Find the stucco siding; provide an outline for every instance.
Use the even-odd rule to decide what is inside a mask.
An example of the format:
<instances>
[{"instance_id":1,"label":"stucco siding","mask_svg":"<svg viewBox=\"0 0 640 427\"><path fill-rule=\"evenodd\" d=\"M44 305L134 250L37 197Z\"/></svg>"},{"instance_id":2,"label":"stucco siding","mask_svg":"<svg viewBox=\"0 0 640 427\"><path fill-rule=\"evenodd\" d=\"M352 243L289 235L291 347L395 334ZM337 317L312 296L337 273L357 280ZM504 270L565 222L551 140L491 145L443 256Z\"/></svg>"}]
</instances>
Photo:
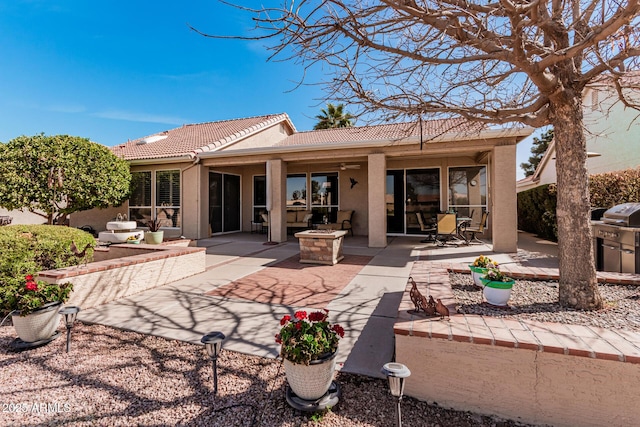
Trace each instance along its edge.
<instances>
[{"instance_id":1,"label":"stucco siding","mask_svg":"<svg viewBox=\"0 0 640 427\"><path fill-rule=\"evenodd\" d=\"M521 349L517 349L411 336L396 335L396 360L406 365L413 373L406 383L405 394L429 402L437 402L439 406L520 420L527 423L561 426L576 426L635 425L640 417L640 407L635 403L636 397L634 393L623 392L633 388L640 380L640 372L635 364Z\"/></svg>"}]
</instances>

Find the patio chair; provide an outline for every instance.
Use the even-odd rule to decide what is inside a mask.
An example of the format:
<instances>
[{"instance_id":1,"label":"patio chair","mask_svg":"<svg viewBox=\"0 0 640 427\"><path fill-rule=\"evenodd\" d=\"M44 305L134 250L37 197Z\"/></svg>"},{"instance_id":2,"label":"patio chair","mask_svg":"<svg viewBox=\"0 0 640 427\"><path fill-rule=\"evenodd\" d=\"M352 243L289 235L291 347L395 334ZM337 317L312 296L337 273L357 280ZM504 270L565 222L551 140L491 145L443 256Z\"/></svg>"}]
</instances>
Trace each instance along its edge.
<instances>
[{"instance_id":1,"label":"patio chair","mask_svg":"<svg viewBox=\"0 0 640 427\"><path fill-rule=\"evenodd\" d=\"M427 237L420 242L425 243L435 240L436 227L432 226L427 226L423 217L422 212L418 211L419 212L415 212L419 226L420 226L420 231L424 233L425 232L427 233Z\"/></svg>"},{"instance_id":2,"label":"patio chair","mask_svg":"<svg viewBox=\"0 0 640 427\"><path fill-rule=\"evenodd\" d=\"M459 240L457 236L458 231L456 213L447 213L445 214L437 214L437 226L435 239L436 243L440 246L444 246L449 240Z\"/></svg>"},{"instance_id":3,"label":"patio chair","mask_svg":"<svg viewBox=\"0 0 640 427\"><path fill-rule=\"evenodd\" d=\"M470 226L466 227L465 232L471 233L471 237L469 238L469 242L476 242L481 244L485 242L483 242L477 238L476 234L483 234L485 229L489 213L485 211L482 215L480 222L477 226Z\"/></svg>"},{"instance_id":4,"label":"patio chair","mask_svg":"<svg viewBox=\"0 0 640 427\"><path fill-rule=\"evenodd\" d=\"M338 211L336 217L336 223L321 224L317 226L317 229L329 229L344 230L349 232L353 237L352 220L354 210L346 210L342 211Z\"/></svg>"}]
</instances>

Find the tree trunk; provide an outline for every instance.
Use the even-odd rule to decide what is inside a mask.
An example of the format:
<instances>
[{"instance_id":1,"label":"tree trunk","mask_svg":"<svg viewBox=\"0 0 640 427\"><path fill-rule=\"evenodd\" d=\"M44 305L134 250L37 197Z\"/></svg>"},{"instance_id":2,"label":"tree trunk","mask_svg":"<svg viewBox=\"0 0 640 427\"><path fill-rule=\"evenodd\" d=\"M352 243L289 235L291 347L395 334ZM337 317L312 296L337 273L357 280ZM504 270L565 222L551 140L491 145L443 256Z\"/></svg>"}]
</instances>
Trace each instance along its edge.
<instances>
[{"instance_id":1,"label":"tree trunk","mask_svg":"<svg viewBox=\"0 0 640 427\"><path fill-rule=\"evenodd\" d=\"M585 310L594 310L602 307L602 298L598 292L590 220L590 207L588 183L588 173L586 167L586 141L584 132L581 91L565 87L565 89L551 98L551 114L554 130L556 153L558 244L559 250L559 301L562 305Z\"/></svg>"}]
</instances>

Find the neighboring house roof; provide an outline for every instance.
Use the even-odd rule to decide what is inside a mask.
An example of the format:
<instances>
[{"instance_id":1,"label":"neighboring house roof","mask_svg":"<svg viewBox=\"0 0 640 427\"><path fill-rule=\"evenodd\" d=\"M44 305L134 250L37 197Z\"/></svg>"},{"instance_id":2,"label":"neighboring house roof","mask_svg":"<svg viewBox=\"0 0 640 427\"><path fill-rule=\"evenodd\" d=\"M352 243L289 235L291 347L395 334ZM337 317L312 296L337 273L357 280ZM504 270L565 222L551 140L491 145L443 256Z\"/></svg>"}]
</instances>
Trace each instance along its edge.
<instances>
[{"instance_id":1,"label":"neighboring house roof","mask_svg":"<svg viewBox=\"0 0 640 427\"><path fill-rule=\"evenodd\" d=\"M318 130L294 133L275 145L277 147L349 142L391 141L420 136L420 129L417 122L409 122L358 127L347 127ZM478 135L481 131L487 129L484 124L473 122L460 118L445 119L422 121L422 135L425 142L436 139L445 134L449 133Z\"/></svg>"},{"instance_id":2,"label":"neighboring house roof","mask_svg":"<svg viewBox=\"0 0 640 427\"><path fill-rule=\"evenodd\" d=\"M283 122L295 133L295 128L286 113L196 124L188 124L181 127L151 135L111 147L112 152L116 155L127 160L182 158L193 158L199 153L213 150L225 145L232 144L278 123Z\"/></svg>"},{"instance_id":3,"label":"neighboring house roof","mask_svg":"<svg viewBox=\"0 0 640 427\"><path fill-rule=\"evenodd\" d=\"M583 105L584 123L587 130L585 134L588 161L586 165L589 174L608 172L634 167L640 164L640 156L635 146L640 135L640 126L637 111L627 107L619 100L612 76L604 74L600 76L588 85L583 94ZM517 191L524 191L537 186L557 182L557 176L555 160L556 156L556 140L553 138L531 177L516 181ZM627 90L626 94L629 98L637 100L640 95L640 72L628 72L620 78L620 84Z\"/></svg>"}]
</instances>

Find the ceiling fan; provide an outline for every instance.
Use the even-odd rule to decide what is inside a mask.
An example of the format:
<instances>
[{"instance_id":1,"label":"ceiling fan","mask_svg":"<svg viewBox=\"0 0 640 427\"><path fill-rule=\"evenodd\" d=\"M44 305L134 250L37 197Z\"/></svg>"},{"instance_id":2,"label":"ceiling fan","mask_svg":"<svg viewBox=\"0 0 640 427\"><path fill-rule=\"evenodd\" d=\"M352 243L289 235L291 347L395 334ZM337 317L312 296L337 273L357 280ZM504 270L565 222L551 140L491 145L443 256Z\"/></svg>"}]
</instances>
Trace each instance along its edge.
<instances>
[{"instance_id":1,"label":"ceiling fan","mask_svg":"<svg viewBox=\"0 0 640 427\"><path fill-rule=\"evenodd\" d=\"M340 163L340 164L336 166L339 167L340 170L355 169L360 169L360 165L358 164L352 164Z\"/></svg>"}]
</instances>

